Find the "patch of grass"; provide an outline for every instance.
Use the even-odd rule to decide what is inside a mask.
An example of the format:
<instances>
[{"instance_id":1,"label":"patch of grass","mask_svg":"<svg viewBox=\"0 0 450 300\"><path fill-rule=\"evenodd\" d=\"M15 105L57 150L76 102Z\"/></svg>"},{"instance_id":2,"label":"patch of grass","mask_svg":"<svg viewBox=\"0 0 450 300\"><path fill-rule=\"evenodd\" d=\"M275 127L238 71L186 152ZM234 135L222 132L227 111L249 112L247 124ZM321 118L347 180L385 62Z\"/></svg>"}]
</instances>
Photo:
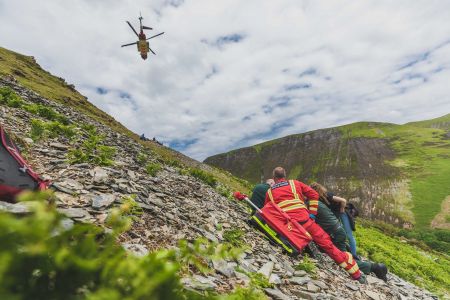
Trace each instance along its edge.
<instances>
[{"instance_id":1,"label":"patch of grass","mask_svg":"<svg viewBox=\"0 0 450 300\"><path fill-rule=\"evenodd\" d=\"M0 87L0 103L9 107L18 108L22 107L23 106L25 102L16 94L14 90L13 90L9 87Z\"/></svg>"},{"instance_id":2,"label":"patch of grass","mask_svg":"<svg viewBox=\"0 0 450 300\"><path fill-rule=\"evenodd\" d=\"M242 247L244 244L244 239L243 241L244 233L241 229L237 228L233 228L224 231L223 236L224 240L229 243L236 247Z\"/></svg>"},{"instance_id":3,"label":"patch of grass","mask_svg":"<svg viewBox=\"0 0 450 300\"><path fill-rule=\"evenodd\" d=\"M156 163L148 163L146 166L146 171L150 176L155 177L157 174L162 168L160 164Z\"/></svg>"},{"instance_id":4,"label":"patch of grass","mask_svg":"<svg viewBox=\"0 0 450 300\"><path fill-rule=\"evenodd\" d=\"M23 105L23 109L31 113L51 121L59 121L57 122L64 124L62 125L67 125L69 124L69 120L63 115L58 113L53 109L49 107L39 104L25 104L27 105Z\"/></svg>"},{"instance_id":5,"label":"patch of grass","mask_svg":"<svg viewBox=\"0 0 450 300\"><path fill-rule=\"evenodd\" d=\"M371 260L385 263L388 267L389 271L417 285L425 288L440 295L447 294L450 292L450 261L447 256L429 251L424 251L398 238L389 236L383 233L376 228L359 226L355 234L359 250L364 256L368 256Z\"/></svg>"},{"instance_id":6,"label":"patch of grass","mask_svg":"<svg viewBox=\"0 0 450 300\"><path fill-rule=\"evenodd\" d=\"M310 259L308 255L305 254L303 257L302 262L301 262L294 267L296 271L297 270L301 270L305 271L310 274L315 274L316 272L316 266L314 262Z\"/></svg>"},{"instance_id":7,"label":"patch of grass","mask_svg":"<svg viewBox=\"0 0 450 300\"><path fill-rule=\"evenodd\" d=\"M121 200L122 203L120 208L123 213L124 216L127 217L131 218L133 221L137 221L143 213L144 212L143 210L135 200L136 196L137 195L131 195L129 196L124 196Z\"/></svg>"},{"instance_id":8,"label":"patch of grass","mask_svg":"<svg viewBox=\"0 0 450 300\"><path fill-rule=\"evenodd\" d=\"M148 161L148 155L145 153L141 152L136 156L136 160L139 165L144 166L145 166Z\"/></svg>"},{"instance_id":9,"label":"patch of grass","mask_svg":"<svg viewBox=\"0 0 450 300\"><path fill-rule=\"evenodd\" d=\"M222 184L218 184L215 189L221 195L231 200L233 199L232 193L227 187Z\"/></svg>"},{"instance_id":10,"label":"patch of grass","mask_svg":"<svg viewBox=\"0 0 450 300\"><path fill-rule=\"evenodd\" d=\"M212 187L216 187L217 183L217 179L212 175L200 169L194 168L193 168L189 170L190 175L191 175L196 178L199 179L208 185Z\"/></svg>"},{"instance_id":11,"label":"patch of grass","mask_svg":"<svg viewBox=\"0 0 450 300\"><path fill-rule=\"evenodd\" d=\"M116 153L116 148L111 146L107 146L103 144L104 139L105 137L92 132L88 132L87 137L79 146L70 150L69 151L67 156L71 164L80 163L85 163L87 162L102 166L110 166L114 163L113 159Z\"/></svg>"},{"instance_id":12,"label":"patch of grass","mask_svg":"<svg viewBox=\"0 0 450 300\"><path fill-rule=\"evenodd\" d=\"M261 273L247 272L246 274L251 280L250 285L254 287L262 289L267 288L272 288L273 286L273 284L269 283L269 280L263 275Z\"/></svg>"},{"instance_id":13,"label":"patch of grass","mask_svg":"<svg viewBox=\"0 0 450 300\"><path fill-rule=\"evenodd\" d=\"M64 125L57 121L51 121L47 122L37 119L31 119L31 126L30 137L35 141L49 137L54 138L62 136L72 140L77 134L77 132L74 125Z\"/></svg>"}]
</instances>

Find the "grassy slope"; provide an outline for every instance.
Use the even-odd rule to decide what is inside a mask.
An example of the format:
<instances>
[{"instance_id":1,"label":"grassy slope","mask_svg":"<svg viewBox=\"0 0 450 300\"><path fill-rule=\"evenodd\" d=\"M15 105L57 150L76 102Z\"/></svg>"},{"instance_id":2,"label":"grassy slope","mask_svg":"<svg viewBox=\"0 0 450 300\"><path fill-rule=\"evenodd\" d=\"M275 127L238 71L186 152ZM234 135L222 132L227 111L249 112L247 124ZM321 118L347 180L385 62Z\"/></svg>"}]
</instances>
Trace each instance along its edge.
<instances>
[{"instance_id":1,"label":"grassy slope","mask_svg":"<svg viewBox=\"0 0 450 300\"><path fill-rule=\"evenodd\" d=\"M450 294L450 261L448 257L442 254L423 250L415 246L409 244L404 240L394 237L390 237L379 230L367 225L363 227L359 226L355 232L359 251L365 256L375 261L384 262L388 266L390 271L403 278L436 293L441 296Z\"/></svg>"},{"instance_id":2,"label":"grassy slope","mask_svg":"<svg viewBox=\"0 0 450 300\"><path fill-rule=\"evenodd\" d=\"M415 218L415 226L421 228L428 226L432 219L441 211L441 204L450 193L450 139L444 136L450 128L450 113L439 118L418 122L409 123L402 125L373 122L359 122L343 126L337 127L347 139L360 137L373 138L384 138L389 140L392 148L397 152L397 160L385 162L401 169L403 176L409 180L409 191L412 195L413 205L412 211ZM258 153L264 148L277 143L286 138L293 136L299 136L304 134L297 134L269 141L252 146ZM300 171L300 165L298 169L294 168L288 176L293 177ZM318 163L325 163L326 159L318 159ZM239 151L239 149L228 152Z\"/></svg>"},{"instance_id":3,"label":"grassy slope","mask_svg":"<svg viewBox=\"0 0 450 300\"><path fill-rule=\"evenodd\" d=\"M96 107L91 103L82 95L62 79L55 76L44 70L36 63L32 57L22 55L0 47L0 77L7 75L12 75L22 85L46 98L74 108L99 122L108 126L117 132L128 136L140 143L154 152L164 159L170 161L176 160L189 167L201 168L211 174L224 184L234 190L240 190L248 192L248 185L243 181L234 177L227 172L205 165L169 148L161 146L152 142L142 142L137 134L132 132L112 117Z\"/></svg>"},{"instance_id":4,"label":"grassy slope","mask_svg":"<svg viewBox=\"0 0 450 300\"><path fill-rule=\"evenodd\" d=\"M428 226L436 214L440 211L442 202L450 193L450 143L450 139L445 137L447 127L439 126L442 128L431 128L435 124L441 124L450 123L450 114L447 115L436 119L399 125L382 123L357 123L339 127L346 137L352 138L357 137L384 138L389 140L392 148L397 152L397 158L393 161L387 162L401 169L403 176L410 179L409 187L413 201L413 206L412 210L414 214L416 227L422 228Z\"/></svg>"}]
</instances>

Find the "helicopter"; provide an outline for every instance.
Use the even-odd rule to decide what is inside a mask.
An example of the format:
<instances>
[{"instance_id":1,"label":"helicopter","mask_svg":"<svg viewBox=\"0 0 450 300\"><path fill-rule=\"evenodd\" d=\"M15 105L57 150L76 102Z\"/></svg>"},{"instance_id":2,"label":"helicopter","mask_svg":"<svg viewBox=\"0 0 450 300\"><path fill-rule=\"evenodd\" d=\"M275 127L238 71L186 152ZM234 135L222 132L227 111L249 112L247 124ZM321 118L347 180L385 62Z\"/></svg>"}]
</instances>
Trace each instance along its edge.
<instances>
[{"instance_id":1,"label":"helicopter","mask_svg":"<svg viewBox=\"0 0 450 300\"><path fill-rule=\"evenodd\" d=\"M146 38L146 36L144 32L144 30L153 30L153 28L142 25L142 22L143 18L141 14L139 18L140 26L140 30L139 35L137 32L128 20L126 22L137 36L139 40L135 42L127 44L122 45L121 47L124 47L136 44L141 56L143 60L147 59L147 54L150 50L155 56L156 54L149 46L149 42L146 41L153 38L154 38L163 34L165 33L163 32L155 35L148 38Z\"/></svg>"}]
</instances>

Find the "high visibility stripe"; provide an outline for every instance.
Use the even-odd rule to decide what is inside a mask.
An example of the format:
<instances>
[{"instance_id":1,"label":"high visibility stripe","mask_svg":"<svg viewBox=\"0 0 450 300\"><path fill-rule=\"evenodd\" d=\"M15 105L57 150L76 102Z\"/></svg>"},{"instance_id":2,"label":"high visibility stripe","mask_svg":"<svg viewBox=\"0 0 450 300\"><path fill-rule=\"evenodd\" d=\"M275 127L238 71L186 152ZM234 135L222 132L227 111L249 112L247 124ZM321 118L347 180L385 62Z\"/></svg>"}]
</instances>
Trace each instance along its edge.
<instances>
[{"instance_id":1,"label":"high visibility stripe","mask_svg":"<svg viewBox=\"0 0 450 300\"><path fill-rule=\"evenodd\" d=\"M351 269L347 270L348 273L352 275L358 271L359 271L359 268L357 264L355 264Z\"/></svg>"},{"instance_id":2,"label":"high visibility stripe","mask_svg":"<svg viewBox=\"0 0 450 300\"><path fill-rule=\"evenodd\" d=\"M348 265L345 261L339 264L339 266L343 268L346 268Z\"/></svg>"},{"instance_id":3,"label":"high visibility stripe","mask_svg":"<svg viewBox=\"0 0 450 300\"><path fill-rule=\"evenodd\" d=\"M346 252L349 258L348 261L349 264L353 264L353 257L351 253L347 252Z\"/></svg>"},{"instance_id":4,"label":"high visibility stripe","mask_svg":"<svg viewBox=\"0 0 450 300\"><path fill-rule=\"evenodd\" d=\"M270 188L268 191L269 200L270 198L271 202L274 202L273 196Z\"/></svg>"},{"instance_id":5,"label":"high visibility stripe","mask_svg":"<svg viewBox=\"0 0 450 300\"><path fill-rule=\"evenodd\" d=\"M286 212L287 211L288 211L301 208L306 208L304 204L296 204L294 205L293 205L286 207L281 208L282 210Z\"/></svg>"},{"instance_id":6,"label":"high visibility stripe","mask_svg":"<svg viewBox=\"0 0 450 300\"><path fill-rule=\"evenodd\" d=\"M296 199L297 197L298 199L297 194L295 184L293 180L289 180L289 183L291 187L291 189Z\"/></svg>"},{"instance_id":7,"label":"high visibility stripe","mask_svg":"<svg viewBox=\"0 0 450 300\"><path fill-rule=\"evenodd\" d=\"M287 205L294 204L303 204L300 200L296 199L292 199L294 200L285 200L279 203L278 204L279 207L283 207Z\"/></svg>"}]
</instances>

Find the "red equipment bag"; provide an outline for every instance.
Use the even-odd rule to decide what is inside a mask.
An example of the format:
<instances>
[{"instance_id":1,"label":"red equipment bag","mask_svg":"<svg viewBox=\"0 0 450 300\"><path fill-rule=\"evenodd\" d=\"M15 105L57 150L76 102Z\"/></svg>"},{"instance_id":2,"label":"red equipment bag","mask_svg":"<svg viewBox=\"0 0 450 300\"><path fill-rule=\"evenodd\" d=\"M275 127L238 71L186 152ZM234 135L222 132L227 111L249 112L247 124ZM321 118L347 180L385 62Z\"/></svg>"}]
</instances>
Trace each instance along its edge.
<instances>
[{"instance_id":1,"label":"red equipment bag","mask_svg":"<svg viewBox=\"0 0 450 300\"><path fill-rule=\"evenodd\" d=\"M13 202L19 193L25 190L44 190L48 188L51 183L47 180L43 180L38 174L34 172L22 156L13 142L6 133L0 124L0 200Z\"/></svg>"},{"instance_id":2,"label":"red equipment bag","mask_svg":"<svg viewBox=\"0 0 450 300\"><path fill-rule=\"evenodd\" d=\"M288 215L279 208L275 203L269 202L261 209L261 215L268 224L276 231L289 240L290 244L296 247L299 253L313 240L310 234L296 221L292 221Z\"/></svg>"}]
</instances>

